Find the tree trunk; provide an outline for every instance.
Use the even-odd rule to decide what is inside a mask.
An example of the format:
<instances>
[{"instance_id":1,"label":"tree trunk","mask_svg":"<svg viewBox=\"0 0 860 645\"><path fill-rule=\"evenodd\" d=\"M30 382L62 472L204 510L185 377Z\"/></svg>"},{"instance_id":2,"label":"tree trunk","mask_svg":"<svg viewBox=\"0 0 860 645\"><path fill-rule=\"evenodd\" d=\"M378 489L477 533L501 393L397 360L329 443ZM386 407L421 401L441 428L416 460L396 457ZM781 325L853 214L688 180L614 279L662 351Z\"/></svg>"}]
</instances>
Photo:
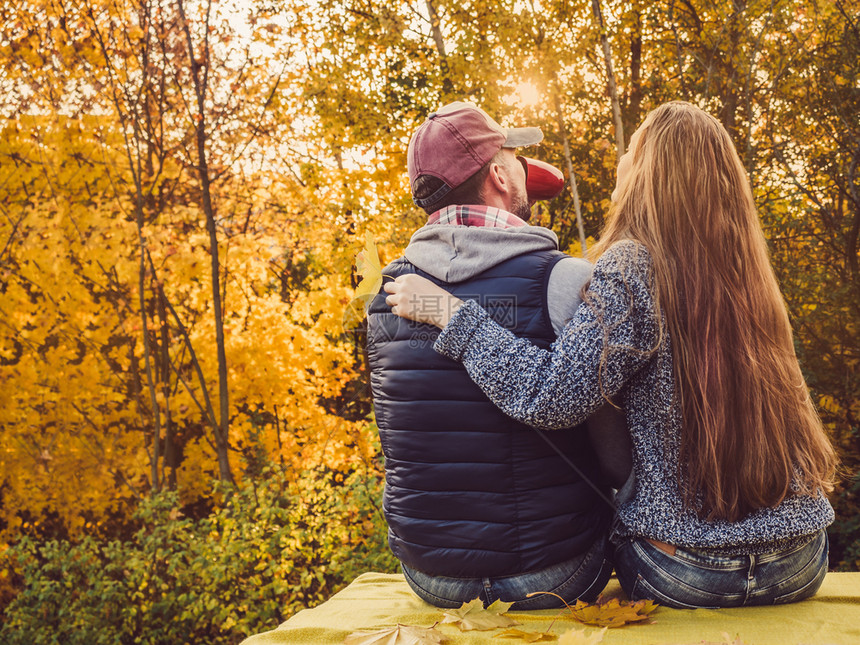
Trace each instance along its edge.
<instances>
[{"instance_id":1,"label":"tree trunk","mask_svg":"<svg viewBox=\"0 0 860 645\"><path fill-rule=\"evenodd\" d=\"M642 46L642 31L641 27L642 19L641 11L636 10L636 15L635 32L631 35L630 48L630 89L626 122L633 132L639 123L642 97L641 74Z\"/></svg>"},{"instance_id":2,"label":"tree trunk","mask_svg":"<svg viewBox=\"0 0 860 645\"><path fill-rule=\"evenodd\" d=\"M618 159L624 154L625 150L624 134L620 106L611 57L611 53L603 19L602 12L599 0L592 0L592 9L599 28L600 37L607 77L609 93L610 95L615 126L615 133Z\"/></svg>"},{"instance_id":3,"label":"tree trunk","mask_svg":"<svg viewBox=\"0 0 860 645\"><path fill-rule=\"evenodd\" d=\"M553 97L556 114L556 118L563 144L563 150L568 171L570 189L573 199L576 218L576 222L580 240L582 257L586 257L587 251L587 246L582 217L581 212L581 206L573 167L568 138L566 130L558 87L556 86L553 91Z\"/></svg>"},{"instance_id":4,"label":"tree trunk","mask_svg":"<svg viewBox=\"0 0 860 645\"><path fill-rule=\"evenodd\" d=\"M143 193L142 162L140 151L136 145L141 139L141 126L145 121L139 113L140 103L132 103L129 113L123 109L119 84L112 65L110 49L91 11L89 16L92 20L92 31L110 72L109 76L113 102L119 116L125 151L134 184L135 197L134 208L138 242L139 259L138 268L138 303L143 341L145 373L150 401L152 421L151 451L149 451L151 486L153 492L160 490L159 464L160 460L161 420L161 413L156 394L156 376L154 372L152 350L149 334L149 323L147 315L146 282L146 258L148 251L144 225L145 198ZM141 400L138 396L138 401L142 423L146 424ZM144 58L149 44L147 38L144 47ZM145 108L146 91L142 93Z\"/></svg>"},{"instance_id":5,"label":"tree trunk","mask_svg":"<svg viewBox=\"0 0 860 645\"><path fill-rule=\"evenodd\" d=\"M165 422L164 427L164 444L161 481L166 484L168 489L175 490L176 486L177 455L170 403L170 390L171 368L169 348L170 344L169 323L166 308L166 297L163 290L158 285L153 266L152 278L156 285L158 300L158 311L161 334L161 372L162 394L164 401ZM149 256L150 264L152 265L151 256Z\"/></svg>"},{"instance_id":6,"label":"tree trunk","mask_svg":"<svg viewBox=\"0 0 860 645\"><path fill-rule=\"evenodd\" d=\"M220 478L224 481L234 482L229 461L229 397L227 377L227 363L224 337L218 240L214 209L212 199L211 180L207 162L206 145L207 138L205 104L205 96L208 85L208 20L209 12L207 7L207 16L203 50L196 56L189 23L185 14L183 0L178 0L177 6L182 20L182 27L185 34L197 106L197 113L194 117L198 160L197 170L201 185L202 203L210 245L210 262L212 286L213 309L216 337L219 384L220 417L215 436Z\"/></svg>"},{"instance_id":7,"label":"tree trunk","mask_svg":"<svg viewBox=\"0 0 860 645\"><path fill-rule=\"evenodd\" d=\"M675 0L670 3L668 19L672 27L675 45L675 53L678 69L677 73L681 84L681 94L680 98L684 100L689 100L690 92L686 82L686 78L681 45L677 22L674 15L675 7ZM698 21L697 16L693 17Z\"/></svg>"},{"instance_id":8,"label":"tree trunk","mask_svg":"<svg viewBox=\"0 0 860 645\"><path fill-rule=\"evenodd\" d=\"M441 22L432 0L425 0L425 2L429 17L432 37L436 46L437 52L440 58L440 68L443 74L442 82L443 95L448 97L453 91L453 84L450 77L449 69L445 44L441 28Z\"/></svg>"}]
</instances>

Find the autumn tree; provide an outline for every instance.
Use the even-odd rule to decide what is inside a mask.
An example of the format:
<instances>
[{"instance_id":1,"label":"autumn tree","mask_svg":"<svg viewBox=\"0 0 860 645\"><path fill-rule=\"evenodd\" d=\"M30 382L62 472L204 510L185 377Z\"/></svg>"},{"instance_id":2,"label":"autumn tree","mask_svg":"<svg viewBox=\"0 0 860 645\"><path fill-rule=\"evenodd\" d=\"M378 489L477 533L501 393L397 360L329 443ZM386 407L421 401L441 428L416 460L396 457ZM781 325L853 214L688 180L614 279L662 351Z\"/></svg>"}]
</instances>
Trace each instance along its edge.
<instances>
[{"instance_id":1,"label":"autumn tree","mask_svg":"<svg viewBox=\"0 0 860 645\"><path fill-rule=\"evenodd\" d=\"M76 531L91 520L99 525L149 490L176 486L188 503L208 495L208 475L233 478L231 460L240 459L240 474L259 471L261 461L275 461L295 474L319 465L345 469L370 455L365 417L342 414L353 403L342 392L354 380L352 348L341 335L341 308L349 299L349 251L329 224L344 187L332 187L326 172L286 174L279 154L290 154L289 163L301 168L301 161L280 145L290 128L289 34L258 10L249 22L250 36L237 34L232 25L248 18L203 5L185 5L186 21L175 3L145 1L132 6L36 3L28 15L4 15L8 43L3 49L15 110L4 131L2 175L7 210L2 230L5 327L2 339L4 497L1 511L8 530ZM218 396L213 385L226 375L230 398ZM200 43L212 39L201 60ZM201 136L206 170L201 174ZM193 85L195 63L201 87Z\"/></svg>"}]
</instances>

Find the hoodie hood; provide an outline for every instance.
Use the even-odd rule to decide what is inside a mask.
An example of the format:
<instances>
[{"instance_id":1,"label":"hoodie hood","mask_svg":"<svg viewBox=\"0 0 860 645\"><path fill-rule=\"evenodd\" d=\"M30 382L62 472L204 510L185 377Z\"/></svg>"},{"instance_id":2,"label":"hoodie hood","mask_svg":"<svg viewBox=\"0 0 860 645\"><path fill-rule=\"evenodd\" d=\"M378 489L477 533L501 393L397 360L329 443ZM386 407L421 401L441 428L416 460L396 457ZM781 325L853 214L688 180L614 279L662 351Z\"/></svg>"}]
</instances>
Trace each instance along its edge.
<instances>
[{"instance_id":1,"label":"hoodie hood","mask_svg":"<svg viewBox=\"0 0 860 645\"><path fill-rule=\"evenodd\" d=\"M542 227L530 226L503 228L439 224L423 226L413 234L404 254L409 262L437 279L450 283L464 282L503 262L526 253L558 249L558 240L556 234L550 230Z\"/></svg>"}]
</instances>

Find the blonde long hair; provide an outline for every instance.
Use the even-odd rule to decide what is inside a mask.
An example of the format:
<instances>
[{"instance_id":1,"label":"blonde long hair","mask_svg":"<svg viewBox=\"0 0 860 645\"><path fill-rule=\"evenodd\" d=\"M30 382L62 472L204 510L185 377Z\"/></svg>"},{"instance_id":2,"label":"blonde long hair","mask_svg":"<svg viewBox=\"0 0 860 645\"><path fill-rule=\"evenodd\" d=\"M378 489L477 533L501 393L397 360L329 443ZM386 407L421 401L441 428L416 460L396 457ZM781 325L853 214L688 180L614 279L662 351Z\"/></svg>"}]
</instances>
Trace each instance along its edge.
<instances>
[{"instance_id":1,"label":"blonde long hair","mask_svg":"<svg viewBox=\"0 0 860 645\"><path fill-rule=\"evenodd\" d=\"M796 357L787 312L773 271L746 174L728 133L716 119L686 102L669 102L652 111L642 123L629 172L621 180L600 241L591 252L595 258L612 244L625 238L639 241L650 251L658 310L662 308L672 348L675 384L683 412L680 465L686 504L705 517L734 521L759 508L773 506L792 493L812 495L833 489L836 455L813 405Z\"/></svg>"}]
</instances>

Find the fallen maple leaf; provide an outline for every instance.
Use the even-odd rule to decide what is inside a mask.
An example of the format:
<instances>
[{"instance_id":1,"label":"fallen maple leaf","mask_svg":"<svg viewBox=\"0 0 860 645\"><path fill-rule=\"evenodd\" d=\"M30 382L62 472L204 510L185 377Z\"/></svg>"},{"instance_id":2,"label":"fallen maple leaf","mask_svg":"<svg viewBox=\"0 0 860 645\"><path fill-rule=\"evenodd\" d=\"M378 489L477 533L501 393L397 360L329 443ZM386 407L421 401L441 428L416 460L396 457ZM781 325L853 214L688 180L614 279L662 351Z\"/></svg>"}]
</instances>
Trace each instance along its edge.
<instances>
[{"instance_id":1,"label":"fallen maple leaf","mask_svg":"<svg viewBox=\"0 0 860 645\"><path fill-rule=\"evenodd\" d=\"M506 616L502 615L510 608L513 603L504 603L498 600L484 609L481 599L476 599L468 603L464 603L460 608L445 610L442 622L457 625L461 631L477 630L481 631L517 625L517 622Z\"/></svg>"},{"instance_id":2,"label":"fallen maple leaf","mask_svg":"<svg viewBox=\"0 0 860 645\"><path fill-rule=\"evenodd\" d=\"M599 601L593 604L578 601L570 610L575 619L585 624L613 628L620 627L630 623L639 622L649 620L649 615L659 606L651 600L641 600L633 602L621 601L615 597L605 602Z\"/></svg>"},{"instance_id":3,"label":"fallen maple leaf","mask_svg":"<svg viewBox=\"0 0 860 645\"><path fill-rule=\"evenodd\" d=\"M604 630L596 631L589 635L586 634L586 630L580 630L572 629L562 634L559 639L558 645L596 645L602 641L607 628L602 629Z\"/></svg>"},{"instance_id":4,"label":"fallen maple leaf","mask_svg":"<svg viewBox=\"0 0 860 645\"><path fill-rule=\"evenodd\" d=\"M510 628L496 635L497 638L515 638L528 643L550 641L555 641L557 636L548 632L527 632L514 628Z\"/></svg>"},{"instance_id":5,"label":"fallen maple leaf","mask_svg":"<svg viewBox=\"0 0 860 645\"><path fill-rule=\"evenodd\" d=\"M446 637L433 628L425 628L399 624L394 627L384 629L374 632L356 632L347 636L344 642L345 645L439 645L447 641Z\"/></svg>"}]
</instances>

